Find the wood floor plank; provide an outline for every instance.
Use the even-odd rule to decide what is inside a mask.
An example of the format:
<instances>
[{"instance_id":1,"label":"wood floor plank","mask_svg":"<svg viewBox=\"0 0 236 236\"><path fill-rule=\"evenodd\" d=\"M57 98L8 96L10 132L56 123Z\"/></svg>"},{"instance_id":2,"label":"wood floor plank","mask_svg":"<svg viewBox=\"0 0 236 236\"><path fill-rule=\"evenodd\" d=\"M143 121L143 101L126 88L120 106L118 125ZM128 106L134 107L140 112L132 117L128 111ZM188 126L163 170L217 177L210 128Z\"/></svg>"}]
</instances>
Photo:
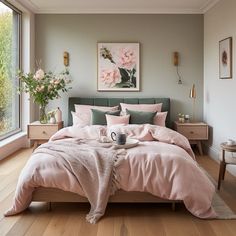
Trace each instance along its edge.
<instances>
[{"instance_id":1,"label":"wood floor plank","mask_svg":"<svg viewBox=\"0 0 236 236\"><path fill-rule=\"evenodd\" d=\"M74 212L72 215L71 213L65 227L66 229L66 230L63 234L62 236L69 236L67 235L74 236L78 236L81 228L82 221L84 220L84 216L77 212Z\"/></svg>"},{"instance_id":2,"label":"wood floor plank","mask_svg":"<svg viewBox=\"0 0 236 236\"><path fill-rule=\"evenodd\" d=\"M26 236L30 236L34 235L35 236L39 236L43 235L43 234L49 223L51 219L51 215L50 212L44 212L44 213L36 217L34 221L31 225L27 230L24 235Z\"/></svg>"},{"instance_id":3,"label":"wood floor plank","mask_svg":"<svg viewBox=\"0 0 236 236\"><path fill-rule=\"evenodd\" d=\"M15 153L6 159L0 161L0 235L15 235L19 236L23 235L30 236L50 236L54 235L65 236L69 235L74 236L79 235L84 236L179 236L200 235L207 236L218 236L223 235L231 236L235 235L236 229L236 220L201 220L191 215L182 204L177 204L177 211L173 212L169 204L108 204L105 216L96 224L92 225L85 221L85 217L89 210L89 204L67 203L54 203L52 211L48 213L46 203L33 203L27 211L20 215L4 218L3 214L11 205L17 180L21 170L27 161L33 149L24 149ZM222 184L219 194L232 210L236 211L236 178L227 172L226 177ZM206 156L195 156L198 162L213 178L217 182L219 166L215 161Z\"/></svg>"},{"instance_id":4,"label":"wood floor plank","mask_svg":"<svg viewBox=\"0 0 236 236\"><path fill-rule=\"evenodd\" d=\"M14 192L13 192L7 196L6 197L4 200L0 201L0 207L1 205L0 210L0 220L3 219L4 215L3 217L4 212L8 210L8 207L9 209L13 201Z\"/></svg>"},{"instance_id":5,"label":"wood floor plank","mask_svg":"<svg viewBox=\"0 0 236 236\"><path fill-rule=\"evenodd\" d=\"M81 224L80 230L78 235L94 236L98 235L97 234L99 222L98 224L92 224L88 223L85 219L82 219Z\"/></svg>"},{"instance_id":6,"label":"wood floor plank","mask_svg":"<svg viewBox=\"0 0 236 236\"><path fill-rule=\"evenodd\" d=\"M106 215L106 217L105 217L99 222L97 232L97 236L113 236L114 234L114 218L110 215Z\"/></svg>"},{"instance_id":7,"label":"wood floor plank","mask_svg":"<svg viewBox=\"0 0 236 236\"><path fill-rule=\"evenodd\" d=\"M167 236L173 236L171 235L182 236L187 236L200 235L196 228L195 228L194 224L192 220L192 216L190 216L187 214L185 209L181 209L176 212L164 213L161 219L163 225ZM176 214L178 214L178 217L176 217Z\"/></svg>"},{"instance_id":8,"label":"wood floor plank","mask_svg":"<svg viewBox=\"0 0 236 236\"><path fill-rule=\"evenodd\" d=\"M195 219L194 222L195 228L197 229L198 233L198 235L205 236L205 235L208 236L216 236L216 235L210 224L208 220Z\"/></svg>"},{"instance_id":9,"label":"wood floor plank","mask_svg":"<svg viewBox=\"0 0 236 236\"><path fill-rule=\"evenodd\" d=\"M34 221L36 217L36 215L34 214L28 214L27 210L26 212L22 213L20 216L19 220L17 221L16 222L9 232L5 235L7 236L21 236L25 235L25 234Z\"/></svg>"},{"instance_id":10,"label":"wood floor plank","mask_svg":"<svg viewBox=\"0 0 236 236\"><path fill-rule=\"evenodd\" d=\"M1 236L6 235L22 216L18 215L10 217L3 217L0 222L0 234Z\"/></svg>"},{"instance_id":11,"label":"wood floor plank","mask_svg":"<svg viewBox=\"0 0 236 236\"><path fill-rule=\"evenodd\" d=\"M62 214L58 212L56 213L58 214L54 213L50 221L46 227L46 229L43 234L44 236L57 235L62 235L64 234L66 230L65 226L69 218L70 217L66 214Z\"/></svg>"},{"instance_id":12,"label":"wood floor plank","mask_svg":"<svg viewBox=\"0 0 236 236\"><path fill-rule=\"evenodd\" d=\"M232 235L232 233L228 227L227 228L226 220L213 220L209 222L210 225L214 232L217 236L225 236L225 235L229 236L233 236L235 235L235 231Z\"/></svg>"},{"instance_id":13,"label":"wood floor plank","mask_svg":"<svg viewBox=\"0 0 236 236\"><path fill-rule=\"evenodd\" d=\"M162 212L166 210L166 209L161 208L157 206L151 211L150 210L148 215L147 213L146 216L144 218L144 223L147 233L147 235L154 236L158 235L159 236L165 236L166 234L165 228L162 222L161 218Z\"/></svg>"}]
</instances>

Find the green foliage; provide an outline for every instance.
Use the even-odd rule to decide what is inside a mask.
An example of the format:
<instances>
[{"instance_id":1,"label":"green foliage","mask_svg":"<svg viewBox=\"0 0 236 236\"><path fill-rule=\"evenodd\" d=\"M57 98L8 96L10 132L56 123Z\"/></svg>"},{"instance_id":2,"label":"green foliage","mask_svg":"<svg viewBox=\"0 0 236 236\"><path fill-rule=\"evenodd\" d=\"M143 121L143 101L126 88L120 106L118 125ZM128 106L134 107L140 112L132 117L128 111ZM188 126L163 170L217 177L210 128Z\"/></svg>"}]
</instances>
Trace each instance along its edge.
<instances>
[{"instance_id":1,"label":"green foliage","mask_svg":"<svg viewBox=\"0 0 236 236\"><path fill-rule=\"evenodd\" d=\"M12 36L12 30L13 20L12 13L10 12L5 12L0 14L0 134L11 126L9 119L7 119L7 112L9 109L10 104L11 106L12 93L13 91L11 79L12 79L12 45L13 41Z\"/></svg>"}]
</instances>

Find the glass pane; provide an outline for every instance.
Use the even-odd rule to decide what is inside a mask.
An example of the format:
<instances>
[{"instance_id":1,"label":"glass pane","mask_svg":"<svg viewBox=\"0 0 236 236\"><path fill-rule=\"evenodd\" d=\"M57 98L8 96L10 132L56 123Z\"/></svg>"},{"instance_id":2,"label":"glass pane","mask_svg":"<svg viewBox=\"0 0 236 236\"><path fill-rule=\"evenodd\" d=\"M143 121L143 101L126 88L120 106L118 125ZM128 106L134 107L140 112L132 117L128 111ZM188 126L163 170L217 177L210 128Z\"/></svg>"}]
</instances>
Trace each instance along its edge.
<instances>
[{"instance_id":1,"label":"glass pane","mask_svg":"<svg viewBox=\"0 0 236 236\"><path fill-rule=\"evenodd\" d=\"M19 68L19 14L4 4L0 2L0 139L13 132L20 128L20 113L19 115L20 109L19 96L17 93L18 81L16 78L16 73Z\"/></svg>"}]
</instances>

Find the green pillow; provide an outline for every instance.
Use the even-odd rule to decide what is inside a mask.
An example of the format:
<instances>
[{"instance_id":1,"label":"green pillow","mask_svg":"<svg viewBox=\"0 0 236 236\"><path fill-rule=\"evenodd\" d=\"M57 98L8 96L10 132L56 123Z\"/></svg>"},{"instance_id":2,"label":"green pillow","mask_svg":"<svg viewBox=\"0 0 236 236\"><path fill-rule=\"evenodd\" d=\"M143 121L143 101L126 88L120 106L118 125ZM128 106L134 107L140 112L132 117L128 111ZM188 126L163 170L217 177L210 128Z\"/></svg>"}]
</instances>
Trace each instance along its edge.
<instances>
[{"instance_id":1,"label":"green pillow","mask_svg":"<svg viewBox=\"0 0 236 236\"><path fill-rule=\"evenodd\" d=\"M95 109L91 109L92 115L92 125L107 125L105 113L106 114L118 116L120 115L120 111L119 110L117 111L103 111Z\"/></svg>"},{"instance_id":2,"label":"green pillow","mask_svg":"<svg viewBox=\"0 0 236 236\"><path fill-rule=\"evenodd\" d=\"M130 110L126 109L126 113L129 114L130 114L130 122L128 123L133 124L153 124L153 121L155 116L157 112L148 112L138 111Z\"/></svg>"}]
</instances>

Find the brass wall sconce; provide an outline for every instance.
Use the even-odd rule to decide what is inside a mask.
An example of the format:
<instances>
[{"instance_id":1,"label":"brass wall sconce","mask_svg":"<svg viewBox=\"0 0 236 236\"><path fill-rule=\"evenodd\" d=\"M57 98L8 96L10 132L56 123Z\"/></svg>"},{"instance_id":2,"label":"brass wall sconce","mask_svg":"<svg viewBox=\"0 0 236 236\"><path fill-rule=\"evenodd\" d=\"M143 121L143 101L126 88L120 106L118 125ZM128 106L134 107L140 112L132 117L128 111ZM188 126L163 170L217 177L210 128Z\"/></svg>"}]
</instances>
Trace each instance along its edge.
<instances>
[{"instance_id":1,"label":"brass wall sconce","mask_svg":"<svg viewBox=\"0 0 236 236\"><path fill-rule=\"evenodd\" d=\"M178 78L178 84L182 84L182 82L181 77L179 73L179 53L178 52L174 52L173 55L173 63L175 67L176 65L176 71Z\"/></svg>"},{"instance_id":2,"label":"brass wall sconce","mask_svg":"<svg viewBox=\"0 0 236 236\"><path fill-rule=\"evenodd\" d=\"M63 54L64 65L67 66L69 66L69 53L65 51Z\"/></svg>"}]
</instances>

